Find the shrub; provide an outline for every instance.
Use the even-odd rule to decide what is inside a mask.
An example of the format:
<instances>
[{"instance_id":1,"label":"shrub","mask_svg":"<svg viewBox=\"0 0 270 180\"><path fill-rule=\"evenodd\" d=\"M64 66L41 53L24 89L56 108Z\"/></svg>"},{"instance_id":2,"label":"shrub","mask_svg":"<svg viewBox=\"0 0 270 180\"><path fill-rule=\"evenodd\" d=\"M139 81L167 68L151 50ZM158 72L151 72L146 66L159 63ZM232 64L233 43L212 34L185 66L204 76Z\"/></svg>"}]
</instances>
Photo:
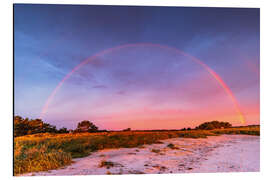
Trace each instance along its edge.
<instances>
[{"instance_id":1,"label":"shrub","mask_svg":"<svg viewBox=\"0 0 270 180\"><path fill-rule=\"evenodd\" d=\"M171 143L167 145L168 148L175 149L180 149L173 144Z\"/></svg>"},{"instance_id":2,"label":"shrub","mask_svg":"<svg viewBox=\"0 0 270 180\"><path fill-rule=\"evenodd\" d=\"M94 124L91 122L87 120L86 120L79 122L75 131L76 132L96 132L98 131L98 127Z\"/></svg>"},{"instance_id":3,"label":"shrub","mask_svg":"<svg viewBox=\"0 0 270 180\"><path fill-rule=\"evenodd\" d=\"M102 162L101 160L99 167L106 167L108 170L110 167L114 167L114 163L110 161L107 161L103 160Z\"/></svg>"},{"instance_id":4,"label":"shrub","mask_svg":"<svg viewBox=\"0 0 270 180\"><path fill-rule=\"evenodd\" d=\"M108 169L110 169L112 167L118 166L119 167L123 167L123 165L121 165L121 164L110 161L106 161L104 160L100 162L99 166L100 168L105 167Z\"/></svg>"},{"instance_id":5,"label":"shrub","mask_svg":"<svg viewBox=\"0 0 270 180\"><path fill-rule=\"evenodd\" d=\"M127 129L123 129L123 131L131 131L131 128L125 128Z\"/></svg>"},{"instance_id":6,"label":"shrub","mask_svg":"<svg viewBox=\"0 0 270 180\"><path fill-rule=\"evenodd\" d=\"M158 153L161 151L158 149L152 149L151 152Z\"/></svg>"},{"instance_id":7,"label":"shrub","mask_svg":"<svg viewBox=\"0 0 270 180\"><path fill-rule=\"evenodd\" d=\"M224 128L229 128L233 126L231 124L227 122L211 121L212 122L207 122L203 123L197 127L196 128L196 129L207 130L217 129Z\"/></svg>"}]
</instances>

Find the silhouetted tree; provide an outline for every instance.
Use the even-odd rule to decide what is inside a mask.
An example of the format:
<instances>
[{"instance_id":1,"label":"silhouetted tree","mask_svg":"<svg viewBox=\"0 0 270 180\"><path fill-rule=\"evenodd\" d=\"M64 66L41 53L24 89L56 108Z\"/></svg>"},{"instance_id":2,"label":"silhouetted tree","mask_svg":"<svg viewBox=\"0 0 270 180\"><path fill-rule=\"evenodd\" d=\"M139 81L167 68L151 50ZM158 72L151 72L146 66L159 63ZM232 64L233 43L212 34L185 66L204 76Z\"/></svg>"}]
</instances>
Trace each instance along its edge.
<instances>
[{"instance_id":1,"label":"silhouetted tree","mask_svg":"<svg viewBox=\"0 0 270 180\"><path fill-rule=\"evenodd\" d=\"M197 127L195 128L198 129L210 130L214 129L227 128L233 127L232 126L231 124L227 122L211 121L212 122L207 122L203 123Z\"/></svg>"},{"instance_id":2,"label":"silhouetted tree","mask_svg":"<svg viewBox=\"0 0 270 180\"><path fill-rule=\"evenodd\" d=\"M45 123L40 119L34 119L28 120L30 119L26 118L25 119L20 116L15 116L14 119L14 135L15 137L20 136L33 134L42 133L63 133L67 132L65 127L63 130L63 128L58 131L56 128L56 126L51 125L47 123Z\"/></svg>"},{"instance_id":3,"label":"silhouetted tree","mask_svg":"<svg viewBox=\"0 0 270 180\"><path fill-rule=\"evenodd\" d=\"M79 122L75 131L76 132L96 132L98 131L98 127L91 122L87 120L85 120L80 122Z\"/></svg>"},{"instance_id":4,"label":"silhouetted tree","mask_svg":"<svg viewBox=\"0 0 270 180\"><path fill-rule=\"evenodd\" d=\"M15 116L14 119L14 135L15 137L18 136L26 135L28 130L28 120L26 120L19 116Z\"/></svg>"},{"instance_id":5,"label":"silhouetted tree","mask_svg":"<svg viewBox=\"0 0 270 180\"><path fill-rule=\"evenodd\" d=\"M53 133L57 133L58 132L56 128L56 126L51 125L47 123L45 123L43 124L44 128L43 127L44 131L44 132Z\"/></svg>"},{"instance_id":6,"label":"silhouetted tree","mask_svg":"<svg viewBox=\"0 0 270 180\"><path fill-rule=\"evenodd\" d=\"M131 128L125 128L127 129L123 129L123 131L131 131Z\"/></svg>"},{"instance_id":7,"label":"silhouetted tree","mask_svg":"<svg viewBox=\"0 0 270 180\"><path fill-rule=\"evenodd\" d=\"M63 127L57 131L59 132L57 133L67 133L70 132L66 129L68 128Z\"/></svg>"}]
</instances>

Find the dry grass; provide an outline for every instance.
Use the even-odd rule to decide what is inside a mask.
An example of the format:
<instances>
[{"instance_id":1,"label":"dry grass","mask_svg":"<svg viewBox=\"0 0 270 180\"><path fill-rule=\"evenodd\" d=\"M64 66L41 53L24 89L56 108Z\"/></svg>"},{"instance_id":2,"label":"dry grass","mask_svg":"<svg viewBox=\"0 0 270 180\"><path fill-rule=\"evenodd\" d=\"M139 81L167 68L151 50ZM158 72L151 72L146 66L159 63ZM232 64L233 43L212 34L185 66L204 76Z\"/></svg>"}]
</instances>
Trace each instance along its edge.
<instances>
[{"instance_id":1,"label":"dry grass","mask_svg":"<svg viewBox=\"0 0 270 180\"><path fill-rule=\"evenodd\" d=\"M15 145L14 162L14 171L15 175L20 174L26 172L45 171L46 170L56 169L65 165L71 164L72 158L70 154L70 153L63 152L63 151L59 149L57 150L50 150L45 147L46 146L40 147L35 147L27 149L28 148L23 147L23 148L19 147L20 150L17 150Z\"/></svg>"},{"instance_id":2,"label":"dry grass","mask_svg":"<svg viewBox=\"0 0 270 180\"><path fill-rule=\"evenodd\" d=\"M168 148L175 149L180 149L173 144L171 143L167 145Z\"/></svg>"},{"instance_id":3,"label":"dry grass","mask_svg":"<svg viewBox=\"0 0 270 180\"><path fill-rule=\"evenodd\" d=\"M105 167L108 169L115 166L115 164L113 162L109 161L103 161L105 160L101 161L99 166L100 168Z\"/></svg>"},{"instance_id":4,"label":"dry grass","mask_svg":"<svg viewBox=\"0 0 270 180\"><path fill-rule=\"evenodd\" d=\"M205 138L208 136L212 136L222 134L239 134L260 135L260 130L259 126L255 127L245 127L211 130L172 131L145 131L147 132L139 131L115 132L85 133L73 134L51 134L47 133L23 136L15 138L14 143L14 174L17 175L29 172L44 171L57 168L62 167L71 163L73 158L88 156L91 152L103 149L114 148L126 148L139 147L145 144L160 143L160 140L179 137L188 138Z\"/></svg>"},{"instance_id":5,"label":"dry grass","mask_svg":"<svg viewBox=\"0 0 270 180\"><path fill-rule=\"evenodd\" d=\"M255 135L259 136L260 134L260 127L258 126L251 126L247 127L235 127L223 129L219 129L211 130L212 133L217 134L242 134L251 135Z\"/></svg>"},{"instance_id":6,"label":"dry grass","mask_svg":"<svg viewBox=\"0 0 270 180\"><path fill-rule=\"evenodd\" d=\"M160 153L160 149L152 149L151 152L158 153Z\"/></svg>"}]
</instances>

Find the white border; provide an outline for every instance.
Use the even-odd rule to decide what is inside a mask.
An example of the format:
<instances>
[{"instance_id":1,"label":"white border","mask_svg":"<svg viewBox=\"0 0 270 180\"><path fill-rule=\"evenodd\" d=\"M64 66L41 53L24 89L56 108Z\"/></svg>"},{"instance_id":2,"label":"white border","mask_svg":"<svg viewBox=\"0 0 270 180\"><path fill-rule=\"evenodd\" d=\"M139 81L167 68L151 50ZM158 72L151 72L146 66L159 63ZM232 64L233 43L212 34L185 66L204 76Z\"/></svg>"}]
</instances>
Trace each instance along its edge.
<instances>
[{"instance_id":1,"label":"white border","mask_svg":"<svg viewBox=\"0 0 270 180\"><path fill-rule=\"evenodd\" d=\"M1 15L0 18L1 25L0 42L1 46L0 73L1 90L0 97L1 135L1 164L0 168L1 172L1 179L12 179L12 152L12 82L13 78L12 76L13 42L12 43L13 31L12 23L13 21L13 3L29 3L52 4L72 4L121 5L174 6L185 6L208 7L255 7L261 9L261 172L257 173L233 173L191 174L151 175L117 175L109 176L105 175L93 176L84 176L38 177L22 177L22 179L76 179L120 179L134 179L138 178L147 179L162 179L166 178L175 179L179 179L179 178L192 180L199 179L214 179L225 180L239 178L247 180L262 179L269 179L270 175L269 165L270 157L269 124L270 119L269 115L270 107L270 65L269 46L270 40L269 36L270 30L270 11L269 0L192 0L166 0L166 4L164 0L124 0L60 0L19 0L9 1L1 1L0 10Z\"/></svg>"}]
</instances>

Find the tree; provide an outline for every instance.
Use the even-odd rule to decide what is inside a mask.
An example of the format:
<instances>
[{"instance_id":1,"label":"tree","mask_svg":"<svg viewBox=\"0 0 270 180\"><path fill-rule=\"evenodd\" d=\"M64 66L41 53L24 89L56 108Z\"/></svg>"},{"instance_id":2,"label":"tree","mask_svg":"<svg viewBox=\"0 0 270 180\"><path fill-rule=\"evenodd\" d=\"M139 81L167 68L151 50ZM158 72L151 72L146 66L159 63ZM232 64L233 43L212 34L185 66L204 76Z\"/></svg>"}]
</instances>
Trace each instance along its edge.
<instances>
[{"instance_id":1,"label":"tree","mask_svg":"<svg viewBox=\"0 0 270 180\"><path fill-rule=\"evenodd\" d=\"M41 119L36 119L28 121L28 129L27 134L33 134L40 133L44 132L43 127L43 123Z\"/></svg>"},{"instance_id":2,"label":"tree","mask_svg":"<svg viewBox=\"0 0 270 180\"><path fill-rule=\"evenodd\" d=\"M14 135L15 137L20 136L32 134L43 133L58 133L58 131L56 128L56 126L51 125L47 123L45 123L40 119L34 119L28 120L30 119L26 118L25 119L20 116L15 116L14 119ZM59 129L60 133L64 133L64 129Z\"/></svg>"},{"instance_id":3,"label":"tree","mask_svg":"<svg viewBox=\"0 0 270 180\"><path fill-rule=\"evenodd\" d=\"M26 135L28 130L28 125L27 121L25 121L22 117L18 116L15 116L14 119L14 135L15 137L19 136Z\"/></svg>"},{"instance_id":4,"label":"tree","mask_svg":"<svg viewBox=\"0 0 270 180\"><path fill-rule=\"evenodd\" d=\"M212 121L210 122L206 122L201 124L197 127L195 128L198 129L210 130L214 129L227 128L233 127L232 126L231 124L227 122Z\"/></svg>"},{"instance_id":5,"label":"tree","mask_svg":"<svg viewBox=\"0 0 270 180\"><path fill-rule=\"evenodd\" d=\"M216 126L213 124L210 123L206 125L204 129L207 130L211 130L216 128L214 127L218 128L218 126Z\"/></svg>"},{"instance_id":6,"label":"tree","mask_svg":"<svg viewBox=\"0 0 270 180\"><path fill-rule=\"evenodd\" d=\"M123 131L131 131L131 128L125 128L127 129L123 129Z\"/></svg>"},{"instance_id":7,"label":"tree","mask_svg":"<svg viewBox=\"0 0 270 180\"><path fill-rule=\"evenodd\" d=\"M75 131L78 132L96 132L98 131L98 127L91 122L87 120L85 120L80 122L79 122Z\"/></svg>"},{"instance_id":8,"label":"tree","mask_svg":"<svg viewBox=\"0 0 270 180\"><path fill-rule=\"evenodd\" d=\"M59 132L57 133L67 133L70 132L66 129L68 128L63 127L57 131Z\"/></svg>"},{"instance_id":9,"label":"tree","mask_svg":"<svg viewBox=\"0 0 270 180\"><path fill-rule=\"evenodd\" d=\"M56 128L56 126L51 125L47 123L44 123L43 126L43 132L53 133L57 133L58 132Z\"/></svg>"}]
</instances>

